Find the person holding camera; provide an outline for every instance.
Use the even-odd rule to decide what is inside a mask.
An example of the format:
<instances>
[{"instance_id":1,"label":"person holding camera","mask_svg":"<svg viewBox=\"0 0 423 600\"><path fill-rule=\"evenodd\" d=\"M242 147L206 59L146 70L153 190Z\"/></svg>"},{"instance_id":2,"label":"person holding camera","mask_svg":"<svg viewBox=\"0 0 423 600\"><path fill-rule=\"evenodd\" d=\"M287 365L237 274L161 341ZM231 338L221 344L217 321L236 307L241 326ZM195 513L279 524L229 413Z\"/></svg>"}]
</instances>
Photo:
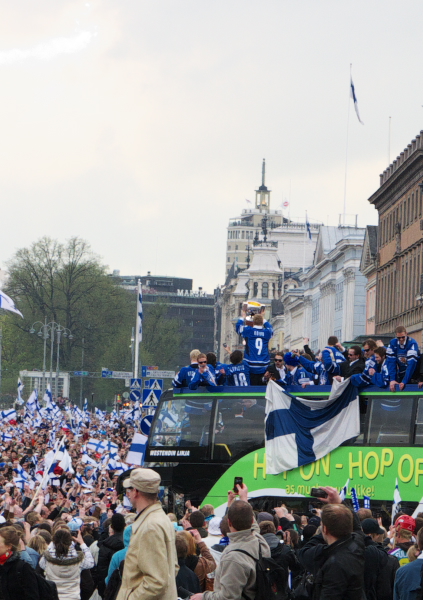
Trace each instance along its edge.
<instances>
[{"instance_id":1,"label":"person holding camera","mask_svg":"<svg viewBox=\"0 0 423 600\"><path fill-rule=\"evenodd\" d=\"M241 317L236 324L236 332L243 337L245 341L245 346L244 359L250 370L250 384L254 386L260 385L265 385L263 377L270 363L270 356L268 344L273 335L273 329L269 322L265 320L263 314L266 307L262 307L260 314L247 315L250 317L248 320L246 311L242 310Z\"/></svg>"}]
</instances>

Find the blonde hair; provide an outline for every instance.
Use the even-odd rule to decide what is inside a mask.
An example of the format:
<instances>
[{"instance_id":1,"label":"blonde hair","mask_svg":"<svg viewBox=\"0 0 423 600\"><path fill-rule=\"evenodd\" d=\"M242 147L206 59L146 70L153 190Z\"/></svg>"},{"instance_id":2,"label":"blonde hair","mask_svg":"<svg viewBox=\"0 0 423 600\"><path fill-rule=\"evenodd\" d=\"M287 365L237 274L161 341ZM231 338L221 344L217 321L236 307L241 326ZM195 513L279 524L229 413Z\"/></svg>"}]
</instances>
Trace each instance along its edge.
<instances>
[{"instance_id":1,"label":"blonde hair","mask_svg":"<svg viewBox=\"0 0 423 600\"><path fill-rule=\"evenodd\" d=\"M186 531L180 531L182 532L178 532L178 534L184 535L186 539L188 548L187 556L196 555L197 553L197 548L196 543L193 536L192 536L190 532Z\"/></svg>"},{"instance_id":2,"label":"blonde hair","mask_svg":"<svg viewBox=\"0 0 423 600\"><path fill-rule=\"evenodd\" d=\"M201 351L197 349L195 349L190 352L190 362L192 363L197 360L199 354L201 354Z\"/></svg>"},{"instance_id":3,"label":"blonde hair","mask_svg":"<svg viewBox=\"0 0 423 600\"><path fill-rule=\"evenodd\" d=\"M48 545L45 539L45 538L40 535L36 535L32 537L31 538L28 543L28 547L29 547L33 549L41 555L42 554L47 550Z\"/></svg>"}]
</instances>

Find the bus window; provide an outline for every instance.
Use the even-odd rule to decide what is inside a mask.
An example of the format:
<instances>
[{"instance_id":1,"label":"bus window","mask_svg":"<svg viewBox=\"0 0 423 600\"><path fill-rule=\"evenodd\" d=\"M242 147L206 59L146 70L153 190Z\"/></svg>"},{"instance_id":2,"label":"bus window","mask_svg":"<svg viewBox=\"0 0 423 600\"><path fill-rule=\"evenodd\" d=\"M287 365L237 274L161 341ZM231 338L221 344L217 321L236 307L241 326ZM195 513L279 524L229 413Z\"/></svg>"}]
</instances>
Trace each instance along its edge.
<instances>
[{"instance_id":1,"label":"bus window","mask_svg":"<svg viewBox=\"0 0 423 600\"><path fill-rule=\"evenodd\" d=\"M265 408L260 403L250 398L226 398L218 404L217 425L215 431L213 454L213 458L218 459L230 459L232 460L240 455L264 446L265 428L264 420L265 418Z\"/></svg>"},{"instance_id":2,"label":"bus window","mask_svg":"<svg viewBox=\"0 0 423 600\"><path fill-rule=\"evenodd\" d=\"M419 445L423 445L423 398L418 398L418 404L416 418L415 439L415 443Z\"/></svg>"},{"instance_id":3,"label":"bus window","mask_svg":"<svg viewBox=\"0 0 423 600\"><path fill-rule=\"evenodd\" d=\"M210 398L199 398L195 396L191 398L175 398L162 404L160 408L160 413L155 423L154 430L150 434L150 446L208 446L211 411L213 402Z\"/></svg>"},{"instance_id":4,"label":"bus window","mask_svg":"<svg viewBox=\"0 0 423 600\"><path fill-rule=\"evenodd\" d=\"M370 444L391 445L410 444L410 428L413 406L413 399L406 397L391 393L385 397L373 397L370 404L370 414L368 436L367 442Z\"/></svg>"}]
</instances>

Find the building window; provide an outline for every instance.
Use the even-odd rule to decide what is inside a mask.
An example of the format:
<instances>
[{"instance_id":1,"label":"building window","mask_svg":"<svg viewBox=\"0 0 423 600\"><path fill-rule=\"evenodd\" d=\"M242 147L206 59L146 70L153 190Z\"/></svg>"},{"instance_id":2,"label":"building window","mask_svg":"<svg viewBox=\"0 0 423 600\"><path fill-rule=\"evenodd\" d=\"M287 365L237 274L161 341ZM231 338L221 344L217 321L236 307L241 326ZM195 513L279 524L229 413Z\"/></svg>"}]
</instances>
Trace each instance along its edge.
<instances>
[{"instance_id":1,"label":"building window","mask_svg":"<svg viewBox=\"0 0 423 600\"><path fill-rule=\"evenodd\" d=\"M342 310L343 306L343 292L344 282L341 282L336 284L335 293L335 311L337 311Z\"/></svg>"},{"instance_id":2,"label":"building window","mask_svg":"<svg viewBox=\"0 0 423 600\"><path fill-rule=\"evenodd\" d=\"M245 236L245 232L243 230L242 233L241 237L243 240Z\"/></svg>"},{"instance_id":3,"label":"building window","mask_svg":"<svg viewBox=\"0 0 423 600\"><path fill-rule=\"evenodd\" d=\"M266 282L265 281L262 285L262 297L264 298L268 298L269 296L269 284Z\"/></svg>"},{"instance_id":4,"label":"building window","mask_svg":"<svg viewBox=\"0 0 423 600\"><path fill-rule=\"evenodd\" d=\"M253 296L256 297L258 296L258 283L256 282L254 282L253 291Z\"/></svg>"},{"instance_id":5,"label":"building window","mask_svg":"<svg viewBox=\"0 0 423 600\"><path fill-rule=\"evenodd\" d=\"M342 329L338 329L334 331L334 334L338 339L340 342L342 338Z\"/></svg>"},{"instance_id":6,"label":"building window","mask_svg":"<svg viewBox=\"0 0 423 600\"><path fill-rule=\"evenodd\" d=\"M231 251L231 247L232 246L228 245L228 251Z\"/></svg>"},{"instance_id":7,"label":"building window","mask_svg":"<svg viewBox=\"0 0 423 600\"><path fill-rule=\"evenodd\" d=\"M318 321L319 319L319 299L314 299L312 302L312 323L314 323Z\"/></svg>"},{"instance_id":8,"label":"building window","mask_svg":"<svg viewBox=\"0 0 423 600\"><path fill-rule=\"evenodd\" d=\"M238 251L238 245L235 245L235 251Z\"/></svg>"},{"instance_id":9,"label":"building window","mask_svg":"<svg viewBox=\"0 0 423 600\"><path fill-rule=\"evenodd\" d=\"M230 257L228 257L227 260L228 264L230 261Z\"/></svg>"},{"instance_id":10,"label":"building window","mask_svg":"<svg viewBox=\"0 0 423 600\"><path fill-rule=\"evenodd\" d=\"M317 338L311 341L311 349L314 353L315 352L318 350L318 340Z\"/></svg>"}]
</instances>

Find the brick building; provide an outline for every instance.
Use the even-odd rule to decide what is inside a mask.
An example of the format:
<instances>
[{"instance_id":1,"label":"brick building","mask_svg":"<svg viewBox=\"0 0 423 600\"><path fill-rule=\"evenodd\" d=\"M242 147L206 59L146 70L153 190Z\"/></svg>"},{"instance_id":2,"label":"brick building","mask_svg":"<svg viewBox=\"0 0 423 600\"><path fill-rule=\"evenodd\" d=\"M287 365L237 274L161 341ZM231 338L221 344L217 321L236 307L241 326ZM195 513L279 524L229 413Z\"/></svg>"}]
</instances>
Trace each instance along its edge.
<instances>
[{"instance_id":1,"label":"brick building","mask_svg":"<svg viewBox=\"0 0 423 600\"><path fill-rule=\"evenodd\" d=\"M397 325L404 325L412 336L422 346L422 301L423 237L423 130L380 176L380 188L368 199L379 212L378 243L378 262L376 280L376 297L375 334L391 334Z\"/></svg>"}]
</instances>

